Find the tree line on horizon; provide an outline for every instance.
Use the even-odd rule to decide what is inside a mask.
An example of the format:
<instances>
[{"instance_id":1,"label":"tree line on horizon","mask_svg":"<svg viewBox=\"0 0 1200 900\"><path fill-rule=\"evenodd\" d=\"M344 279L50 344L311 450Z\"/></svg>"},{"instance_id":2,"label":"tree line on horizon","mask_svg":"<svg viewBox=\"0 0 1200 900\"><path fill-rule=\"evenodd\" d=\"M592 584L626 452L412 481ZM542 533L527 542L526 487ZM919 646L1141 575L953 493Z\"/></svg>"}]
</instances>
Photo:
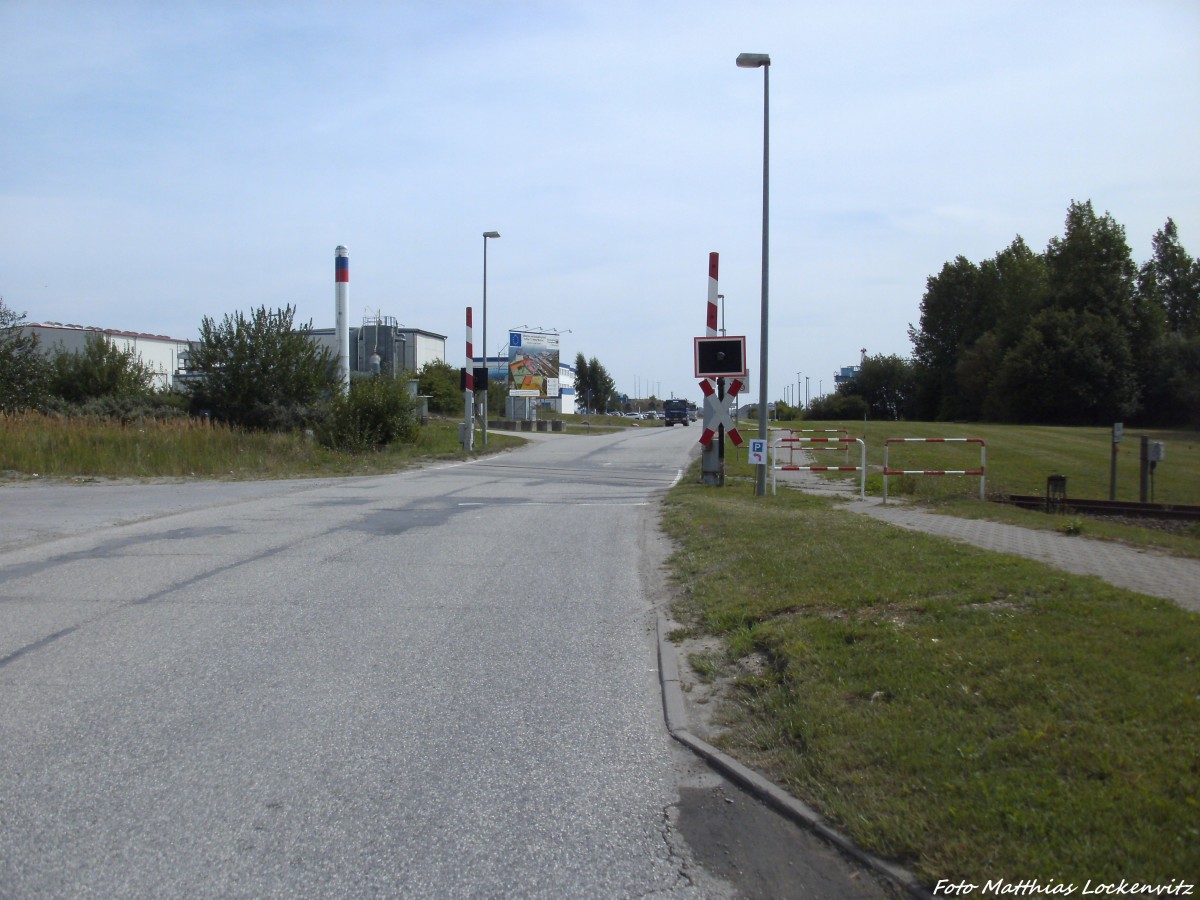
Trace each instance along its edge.
<instances>
[{"instance_id":1,"label":"tree line on horizon","mask_svg":"<svg viewBox=\"0 0 1200 900\"><path fill-rule=\"evenodd\" d=\"M1200 425L1200 259L1192 258L1181 245L1176 225L1171 219L1152 237L1153 255L1140 268L1135 264L1122 227L1110 214L1097 215L1091 202L1071 202L1062 236L1052 238L1044 252L1034 252L1020 235L990 259L976 263L960 255L928 278L918 325L909 327L913 357L866 356L856 377L813 405L808 414L813 419L876 418L937 421L960 420L1093 426L1122 420L1145 425Z\"/></svg>"}]
</instances>

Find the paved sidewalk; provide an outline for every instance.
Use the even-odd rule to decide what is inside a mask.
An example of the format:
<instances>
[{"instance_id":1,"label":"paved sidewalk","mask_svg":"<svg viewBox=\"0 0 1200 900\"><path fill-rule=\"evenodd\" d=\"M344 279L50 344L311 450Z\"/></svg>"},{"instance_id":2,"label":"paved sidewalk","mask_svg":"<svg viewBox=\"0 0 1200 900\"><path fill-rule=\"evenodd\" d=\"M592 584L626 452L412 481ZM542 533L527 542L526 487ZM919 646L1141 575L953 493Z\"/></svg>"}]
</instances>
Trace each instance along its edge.
<instances>
[{"instance_id":1,"label":"paved sidewalk","mask_svg":"<svg viewBox=\"0 0 1200 900\"><path fill-rule=\"evenodd\" d=\"M1189 611L1200 612L1200 560L1175 557L1110 542L981 520L966 519L931 513L894 500L884 506L879 498L857 499L857 484L838 486L811 472L780 472L781 480L806 492L841 496L851 500L841 508L866 514L894 525L959 540L989 550L1032 558L1072 573L1097 576L1112 584L1148 595L1171 599Z\"/></svg>"}]
</instances>

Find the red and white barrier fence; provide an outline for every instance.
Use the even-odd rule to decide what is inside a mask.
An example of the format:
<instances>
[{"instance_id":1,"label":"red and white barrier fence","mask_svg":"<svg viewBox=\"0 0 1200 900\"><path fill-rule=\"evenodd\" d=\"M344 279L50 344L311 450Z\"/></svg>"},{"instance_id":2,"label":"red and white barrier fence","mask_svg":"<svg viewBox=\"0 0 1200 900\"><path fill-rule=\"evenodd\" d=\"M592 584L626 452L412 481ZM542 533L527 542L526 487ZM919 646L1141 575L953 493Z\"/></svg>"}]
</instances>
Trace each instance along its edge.
<instances>
[{"instance_id":1,"label":"red and white barrier fence","mask_svg":"<svg viewBox=\"0 0 1200 900\"><path fill-rule=\"evenodd\" d=\"M860 475L860 498L865 500L865 484L867 467L866 458L866 445L862 438L840 437L834 438L824 437L810 438L793 436L779 439L773 443L772 448L774 457L772 465L772 493L776 491L776 471L806 471L829 472L858 471ZM829 450L844 446L848 453L850 443L858 443L862 457L860 466L820 466L781 464L778 457L780 450L786 448L790 451L796 444L835 444Z\"/></svg>"},{"instance_id":2,"label":"red and white barrier fence","mask_svg":"<svg viewBox=\"0 0 1200 900\"><path fill-rule=\"evenodd\" d=\"M843 427L836 429L786 429L791 438L808 434L837 434L843 437L849 437L849 431ZM844 458L847 465L849 460L849 443L845 443L841 446L828 446L810 447L809 450L823 450L844 451ZM790 451L795 448L796 442L784 437L780 442L787 443ZM794 462L789 451L789 464Z\"/></svg>"},{"instance_id":3,"label":"red and white barrier fence","mask_svg":"<svg viewBox=\"0 0 1200 900\"><path fill-rule=\"evenodd\" d=\"M980 477L979 494L981 500L985 499L986 461L986 441L978 438L892 438L885 440L885 449L883 471L883 502L887 503L887 493L888 477L898 475L930 475L935 476L952 475L976 476ZM889 450L892 443L922 443L933 444L956 443L975 443L980 445L980 464L978 469L948 470L921 470L891 469L889 463Z\"/></svg>"}]
</instances>

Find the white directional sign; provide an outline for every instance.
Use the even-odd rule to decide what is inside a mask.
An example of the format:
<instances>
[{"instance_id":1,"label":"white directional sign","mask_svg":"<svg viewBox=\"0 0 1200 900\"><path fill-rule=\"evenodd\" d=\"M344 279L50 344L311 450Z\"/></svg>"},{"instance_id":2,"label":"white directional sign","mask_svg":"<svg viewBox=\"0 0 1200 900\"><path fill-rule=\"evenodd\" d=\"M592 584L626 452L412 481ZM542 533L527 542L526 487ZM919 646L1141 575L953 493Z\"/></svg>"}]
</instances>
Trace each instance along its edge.
<instances>
[{"instance_id":1,"label":"white directional sign","mask_svg":"<svg viewBox=\"0 0 1200 900\"><path fill-rule=\"evenodd\" d=\"M750 440L749 445L748 462L753 465L767 465L767 443L766 439L756 438Z\"/></svg>"}]
</instances>

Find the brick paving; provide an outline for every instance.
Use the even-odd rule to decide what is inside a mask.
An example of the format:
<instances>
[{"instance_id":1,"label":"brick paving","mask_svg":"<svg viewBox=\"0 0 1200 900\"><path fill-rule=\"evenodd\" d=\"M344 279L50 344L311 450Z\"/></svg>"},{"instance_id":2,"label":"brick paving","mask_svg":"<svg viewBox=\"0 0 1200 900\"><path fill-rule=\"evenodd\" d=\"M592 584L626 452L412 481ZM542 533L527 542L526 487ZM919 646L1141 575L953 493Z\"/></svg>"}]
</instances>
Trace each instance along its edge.
<instances>
[{"instance_id":1,"label":"brick paving","mask_svg":"<svg viewBox=\"0 0 1200 900\"><path fill-rule=\"evenodd\" d=\"M778 472L779 480L807 492L841 496L850 500L841 508L869 515L890 524L962 541L991 551L1014 554L1034 559L1071 573L1097 576L1114 585L1148 595L1171 599L1187 610L1200 612L1200 560L1181 558L1110 542L981 520L967 519L931 513L892 499L885 506L879 498L857 499L857 485L833 483L811 472Z\"/></svg>"}]
</instances>

